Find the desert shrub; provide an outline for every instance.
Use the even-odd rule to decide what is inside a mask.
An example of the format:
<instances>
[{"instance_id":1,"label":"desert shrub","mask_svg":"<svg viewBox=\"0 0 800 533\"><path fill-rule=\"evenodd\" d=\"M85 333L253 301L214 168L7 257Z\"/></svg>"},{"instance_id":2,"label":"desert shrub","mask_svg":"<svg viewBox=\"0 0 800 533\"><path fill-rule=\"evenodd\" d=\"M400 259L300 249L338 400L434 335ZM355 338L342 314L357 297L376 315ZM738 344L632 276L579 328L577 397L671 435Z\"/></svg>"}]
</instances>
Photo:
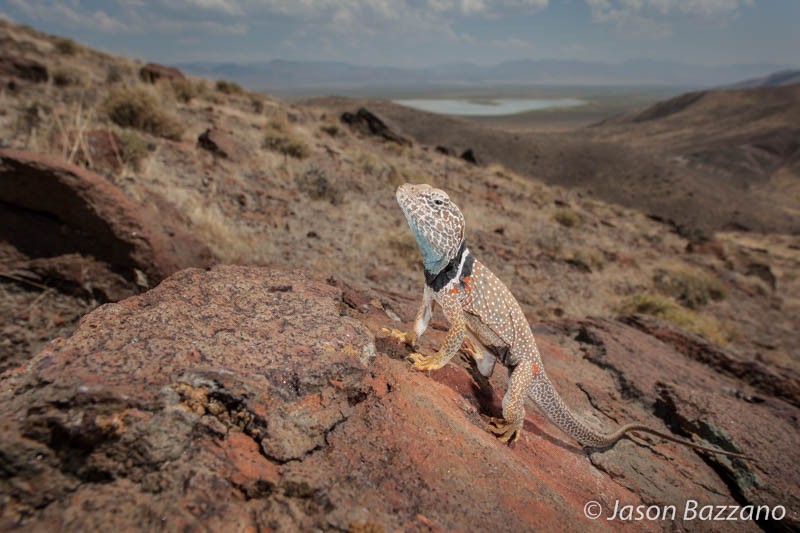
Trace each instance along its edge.
<instances>
[{"instance_id":1,"label":"desert shrub","mask_svg":"<svg viewBox=\"0 0 800 533\"><path fill-rule=\"evenodd\" d=\"M133 78L133 70L130 66L123 64L112 64L107 68L106 77L106 83L118 83Z\"/></svg>"},{"instance_id":2,"label":"desert shrub","mask_svg":"<svg viewBox=\"0 0 800 533\"><path fill-rule=\"evenodd\" d=\"M728 343L731 337L731 332L724 329L714 317L697 313L682 306L672 298L664 295L647 293L638 293L623 299L617 307L618 314L622 316L638 313L654 316L678 326L703 336L720 345L724 345Z\"/></svg>"},{"instance_id":3,"label":"desert shrub","mask_svg":"<svg viewBox=\"0 0 800 533\"><path fill-rule=\"evenodd\" d=\"M328 173L323 169L315 165L311 165L300 177L297 181L298 189L313 199L318 200L327 200L333 205L341 204L343 198L343 190L339 182L339 178Z\"/></svg>"},{"instance_id":4,"label":"desert shrub","mask_svg":"<svg viewBox=\"0 0 800 533\"><path fill-rule=\"evenodd\" d=\"M555 221L564 226L569 228L578 226L582 221L581 216L573 210L568 208L559 208L554 212L553 218Z\"/></svg>"},{"instance_id":5,"label":"desert shrub","mask_svg":"<svg viewBox=\"0 0 800 533\"><path fill-rule=\"evenodd\" d=\"M259 114L263 113L265 108L264 99L261 95L253 94L250 98L250 103L254 113Z\"/></svg>"},{"instance_id":6,"label":"desert shrub","mask_svg":"<svg viewBox=\"0 0 800 533\"><path fill-rule=\"evenodd\" d=\"M339 132L339 128L335 125L324 125L320 127L320 131L321 131L332 137L336 137Z\"/></svg>"},{"instance_id":7,"label":"desert shrub","mask_svg":"<svg viewBox=\"0 0 800 533\"><path fill-rule=\"evenodd\" d=\"M217 91L227 95L240 94L244 93L244 89L240 85L235 82L226 80L218 80L215 86Z\"/></svg>"},{"instance_id":8,"label":"desert shrub","mask_svg":"<svg viewBox=\"0 0 800 533\"><path fill-rule=\"evenodd\" d=\"M80 49L80 45L71 39L67 38L60 38L54 42L54 47L57 52L64 55L74 55L78 53Z\"/></svg>"},{"instance_id":9,"label":"desert shrub","mask_svg":"<svg viewBox=\"0 0 800 533\"><path fill-rule=\"evenodd\" d=\"M605 265L605 260L601 255L591 250L581 248L573 250L567 260L569 262L588 272L592 272L601 271Z\"/></svg>"},{"instance_id":10,"label":"desert shrub","mask_svg":"<svg viewBox=\"0 0 800 533\"><path fill-rule=\"evenodd\" d=\"M176 99L181 102L186 103L190 102L194 98L198 96L200 92L198 84L189 79L170 79L170 85Z\"/></svg>"},{"instance_id":11,"label":"desert shrub","mask_svg":"<svg viewBox=\"0 0 800 533\"><path fill-rule=\"evenodd\" d=\"M265 148L280 153L284 155L298 159L306 159L310 154L310 149L302 140L279 132L269 131L264 135L263 146Z\"/></svg>"},{"instance_id":12,"label":"desert shrub","mask_svg":"<svg viewBox=\"0 0 800 533\"><path fill-rule=\"evenodd\" d=\"M83 78L82 73L77 70L64 67L55 70L52 76L53 84L58 87L79 86L83 84Z\"/></svg>"},{"instance_id":13,"label":"desert shrub","mask_svg":"<svg viewBox=\"0 0 800 533\"><path fill-rule=\"evenodd\" d=\"M120 127L137 129L158 136L175 140L179 139L183 131L183 127L177 119L162 109L154 95L143 88L133 87L121 87L112 91L102 103L102 108L111 120Z\"/></svg>"},{"instance_id":14,"label":"desert shrub","mask_svg":"<svg viewBox=\"0 0 800 533\"><path fill-rule=\"evenodd\" d=\"M148 143L139 135L132 131L124 131L119 135L121 146L121 155L123 162L138 171L141 167L141 162L149 155Z\"/></svg>"},{"instance_id":15,"label":"desert shrub","mask_svg":"<svg viewBox=\"0 0 800 533\"><path fill-rule=\"evenodd\" d=\"M707 274L678 269L669 270L659 269L654 276L655 287L662 293L672 297L690 309L700 309L712 301L718 301L724 299L727 292L725 286L718 280Z\"/></svg>"}]
</instances>

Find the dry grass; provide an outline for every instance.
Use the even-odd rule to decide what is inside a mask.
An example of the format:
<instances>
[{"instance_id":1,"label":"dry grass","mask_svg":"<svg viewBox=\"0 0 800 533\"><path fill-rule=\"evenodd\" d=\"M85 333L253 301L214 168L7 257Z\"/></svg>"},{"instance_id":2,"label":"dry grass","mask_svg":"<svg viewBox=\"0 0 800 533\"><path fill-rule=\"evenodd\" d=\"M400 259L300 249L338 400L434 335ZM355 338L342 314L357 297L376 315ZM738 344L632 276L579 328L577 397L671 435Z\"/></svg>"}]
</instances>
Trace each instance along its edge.
<instances>
[{"instance_id":1,"label":"dry grass","mask_svg":"<svg viewBox=\"0 0 800 533\"><path fill-rule=\"evenodd\" d=\"M175 97L179 101L183 103L188 103L193 99L203 94L205 90L205 85L190 79L174 79L170 81L170 86Z\"/></svg>"},{"instance_id":2,"label":"dry grass","mask_svg":"<svg viewBox=\"0 0 800 533\"><path fill-rule=\"evenodd\" d=\"M682 306L672 298L658 294L644 293L639 293L622 299L617 308L617 312L621 316L639 313L654 316L700 335L719 345L727 345L731 338L731 332L724 328L714 317L695 312Z\"/></svg>"},{"instance_id":3,"label":"dry grass","mask_svg":"<svg viewBox=\"0 0 800 533\"><path fill-rule=\"evenodd\" d=\"M216 203L209 201L195 192L175 187L169 187L163 191L164 197L178 207L191 221L193 234L204 242L223 263L252 264L266 264L274 259L274 252L268 236L263 233L263 229L254 228L238 222L225 215Z\"/></svg>"},{"instance_id":4,"label":"dry grass","mask_svg":"<svg viewBox=\"0 0 800 533\"><path fill-rule=\"evenodd\" d=\"M667 269L658 269L654 276L654 283L657 290L662 293L673 298L690 309L700 309L712 301L719 301L725 298L727 290L723 283L716 278L703 272L691 270L685 267L680 266Z\"/></svg>"},{"instance_id":5,"label":"dry grass","mask_svg":"<svg viewBox=\"0 0 800 533\"><path fill-rule=\"evenodd\" d=\"M136 129L156 136L174 140L179 140L183 132L183 125L173 116L162 109L156 96L150 91L144 88L135 87L121 87L113 90L102 103L102 108L112 122L122 127Z\"/></svg>"},{"instance_id":6,"label":"dry grass","mask_svg":"<svg viewBox=\"0 0 800 533\"><path fill-rule=\"evenodd\" d=\"M268 123L266 131L263 136L262 145L263 148L297 159L306 159L311 153L309 146L302 140L294 135L285 114L279 114L271 119Z\"/></svg>"},{"instance_id":7,"label":"dry grass","mask_svg":"<svg viewBox=\"0 0 800 533\"><path fill-rule=\"evenodd\" d=\"M231 95L242 94L246 91L238 84L234 82L226 80L218 80L215 85L216 90L222 94Z\"/></svg>"},{"instance_id":8,"label":"dry grass","mask_svg":"<svg viewBox=\"0 0 800 533\"><path fill-rule=\"evenodd\" d=\"M553 215L553 219L560 224L565 227L571 228L579 226L582 222L582 218L580 214L573 210L568 208L560 208L555 211Z\"/></svg>"},{"instance_id":9,"label":"dry grass","mask_svg":"<svg viewBox=\"0 0 800 533\"><path fill-rule=\"evenodd\" d=\"M80 51L82 47L75 42L71 39L67 38L60 38L53 43L55 51L56 51L60 54L70 56L76 55Z\"/></svg>"}]
</instances>

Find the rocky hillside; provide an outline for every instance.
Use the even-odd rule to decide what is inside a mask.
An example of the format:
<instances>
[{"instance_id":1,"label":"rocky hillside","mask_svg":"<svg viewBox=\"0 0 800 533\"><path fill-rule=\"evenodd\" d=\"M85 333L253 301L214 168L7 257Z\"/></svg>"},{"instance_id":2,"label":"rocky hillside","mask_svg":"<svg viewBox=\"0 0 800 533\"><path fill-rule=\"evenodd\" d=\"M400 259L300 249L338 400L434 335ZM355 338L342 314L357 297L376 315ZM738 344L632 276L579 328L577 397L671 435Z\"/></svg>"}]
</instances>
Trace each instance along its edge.
<instances>
[{"instance_id":1,"label":"rocky hillside","mask_svg":"<svg viewBox=\"0 0 800 533\"><path fill-rule=\"evenodd\" d=\"M198 527L241 529L459 530L476 527L606 529L615 524L584 519L584 502L677 505L689 495L703 503L785 505L788 516L780 523L742 523L743 528L792 528L800 524L796 471L800 374L796 356L800 310L800 244L795 236L728 231L700 237L578 191L561 189L496 165L479 165L414 140L385 113L290 105L227 82L192 79L173 69L112 56L30 29L0 21L0 308L3 429L0 445L1 528ZM394 188L405 181L432 183L448 190L467 216L470 246L516 293L541 342L547 368L569 405L602 428L633 420L756 456L755 463L711 458L653 439L625 441L611 451L586 455L529 406L526 439L512 448L501 446L483 429L487 416L496 415L506 384L505 370L483 381L463 359L429 375L411 371L405 349L384 338L380 328L409 326L423 285L418 253L394 200ZM446 326L438 312L422 349L435 350ZM667 521L648 524L651 529L695 528L695 524ZM214 262L255 266L203 268Z\"/></svg>"},{"instance_id":2,"label":"rocky hillside","mask_svg":"<svg viewBox=\"0 0 800 533\"><path fill-rule=\"evenodd\" d=\"M316 98L310 103L340 112L358 105L367 107L391 120L418 141L460 153L469 149L481 162L502 164L515 171L557 185L578 189L600 198L630 207L675 223L685 232L711 232L729 229L800 234L800 128L800 84L782 87L741 90L719 90L688 93L593 125L564 132L525 131L520 125L512 131L486 125L481 121L437 115L407 108L390 102L336 98Z\"/></svg>"}]
</instances>

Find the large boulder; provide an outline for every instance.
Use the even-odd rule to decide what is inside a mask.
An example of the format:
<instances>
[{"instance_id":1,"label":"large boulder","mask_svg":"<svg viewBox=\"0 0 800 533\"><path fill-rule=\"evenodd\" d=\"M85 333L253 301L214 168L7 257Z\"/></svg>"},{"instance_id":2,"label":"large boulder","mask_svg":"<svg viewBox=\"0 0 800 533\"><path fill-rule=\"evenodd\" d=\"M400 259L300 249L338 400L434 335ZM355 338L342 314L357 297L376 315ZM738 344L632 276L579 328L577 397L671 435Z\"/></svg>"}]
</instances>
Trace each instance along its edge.
<instances>
[{"instance_id":1,"label":"large boulder","mask_svg":"<svg viewBox=\"0 0 800 533\"><path fill-rule=\"evenodd\" d=\"M0 241L16 249L20 260L29 261L28 266L47 264L49 268L65 261L56 258L70 257L94 264L98 275L88 278L100 292L101 299L113 300L138 292L137 286L152 286L178 270L191 266L208 266L213 261L212 252L183 229L180 217L166 202L161 202L157 208L134 201L121 190L103 178L83 168L42 155L10 150L0 150ZM114 287L127 286L130 291L106 291L104 287ZM84 280L72 280L80 287ZM22 264L15 264L15 268L26 269Z\"/></svg>"},{"instance_id":2,"label":"large boulder","mask_svg":"<svg viewBox=\"0 0 800 533\"><path fill-rule=\"evenodd\" d=\"M181 80L185 79L185 75L176 67L170 67L156 63L146 63L139 71L140 78L147 83L155 83L160 80Z\"/></svg>"},{"instance_id":3,"label":"large boulder","mask_svg":"<svg viewBox=\"0 0 800 533\"><path fill-rule=\"evenodd\" d=\"M759 463L711 459L671 443L649 438L624 441L611 450L587 455L531 407L525 425L526 435L513 448L500 444L485 428L487 415L497 415L508 378L500 369L487 381L459 357L436 373L416 372L404 359L408 350L377 332L394 318L414 316L413 301L267 268L222 266L207 271L192 269L175 274L147 293L100 308L86 316L72 338L53 342L25 367L2 375L0 394L0 491L4 496L0 529L23 526L31 530L143 529L421 531L502 529L592 531L615 529L625 523L587 519L583 506L594 500L610 515L614 505L679 505L691 498L704 505L773 504L779 491L789 514L777 527L796 528L798 511L794 464L798 459L791 419L797 413L776 399L754 404L742 399L752 392L743 384L740 398L723 392L733 378L719 375L638 330L614 321L567 322L536 329L550 374L565 399L588 423L607 428L631 420L645 421L666 431L698 431L722 446L737 446L759 457ZM714 523L683 522L682 518L633 523L637 530L713 529ZM445 324L437 313L420 349L428 353L441 342ZM755 522L736 522L738 530L759 531ZM737 473L747 490L727 485ZM656 372L666 357L666 371Z\"/></svg>"},{"instance_id":4,"label":"large boulder","mask_svg":"<svg viewBox=\"0 0 800 533\"><path fill-rule=\"evenodd\" d=\"M339 119L353 130L363 134L377 136L385 141L395 143L404 146L409 146L413 143L409 138L399 133L393 128L388 125L384 120L364 107L360 107L355 113L349 112L344 112Z\"/></svg>"}]
</instances>

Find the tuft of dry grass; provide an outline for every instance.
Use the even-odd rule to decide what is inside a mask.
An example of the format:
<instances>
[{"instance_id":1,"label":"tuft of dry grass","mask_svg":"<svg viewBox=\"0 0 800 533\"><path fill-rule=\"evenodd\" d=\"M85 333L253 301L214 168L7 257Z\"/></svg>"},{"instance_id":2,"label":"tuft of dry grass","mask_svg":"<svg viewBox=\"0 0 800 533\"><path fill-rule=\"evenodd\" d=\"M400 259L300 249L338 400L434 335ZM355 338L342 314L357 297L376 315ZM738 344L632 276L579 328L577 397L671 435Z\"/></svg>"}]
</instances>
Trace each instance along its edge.
<instances>
[{"instance_id":1,"label":"tuft of dry grass","mask_svg":"<svg viewBox=\"0 0 800 533\"><path fill-rule=\"evenodd\" d=\"M340 186L338 176L332 176L323 169L315 165L311 165L297 180L298 189L314 200L326 200L333 205L337 205L343 202L344 188Z\"/></svg>"},{"instance_id":2,"label":"tuft of dry grass","mask_svg":"<svg viewBox=\"0 0 800 533\"><path fill-rule=\"evenodd\" d=\"M137 171L141 169L141 163L149 154L148 143L139 135L132 131L123 131L119 134L121 145L121 157L124 163Z\"/></svg>"},{"instance_id":3,"label":"tuft of dry grass","mask_svg":"<svg viewBox=\"0 0 800 533\"><path fill-rule=\"evenodd\" d=\"M73 56L77 54L81 50L81 46L71 39L67 38L60 38L54 42L54 49L59 53L63 55Z\"/></svg>"},{"instance_id":4,"label":"tuft of dry grass","mask_svg":"<svg viewBox=\"0 0 800 533\"><path fill-rule=\"evenodd\" d=\"M169 82L174 95L177 100L183 103L189 103L194 98L199 96L206 87L201 83L196 83L195 81L188 79L174 79Z\"/></svg>"},{"instance_id":5,"label":"tuft of dry grass","mask_svg":"<svg viewBox=\"0 0 800 533\"><path fill-rule=\"evenodd\" d=\"M270 120L263 138L262 143L263 148L297 159L304 159L310 156L311 150L305 142L291 134L291 127L286 119L285 115L279 115Z\"/></svg>"},{"instance_id":6,"label":"tuft of dry grass","mask_svg":"<svg viewBox=\"0 0 800 533\"><path fill-rule=\"evenodd\" d=\"M657 291L674 298L683 305L691 309L700 309L712 301L721 301L727 294L727 290L721 281L705 273L692 271L682 267L680 268L658 269L654 275L654 283Z\"/></svg>"},{"instance_id":7,"label":"tuft of dry grass","mask_svg":"<svg viewBox=\"0 0 800 533\"><path fill-rule=\"evenodd\" d=\"M157 98L149 91L139 87L120 87L111 91L102 103L102 108L108 116L112 122L122 127L136 129L157 136L175 140L179 140L183 132L183 126L176 118L162 109Z\"/></svg>"},{"instance_id":8,"label":"tuft of dry grass","mask_svg":"<svg viewBox=\"0 0 800 533\"><path fill-rule=\"evenodd\" d=\"M54 85L62 88L72 86L79 86L83 85L83 74L77 69L65 67L61 67L53 71L52 80Z\"/></svg>"},{"instance_id":9,"label":"tuft of dry grass","mask_svg":"<svg viewBox=\"0 0 800 533\"><path fill-rule=\"evenodd\" d=\"M671 297L649 293L637 293L623 299L617 307L617 314L621 316L639 313L654 316L700 335L719 345L726 345L731 339L731 332L726 330L714 317L695 312L682 306Z\"/></svg>"},{"instance_id":10,"label":"tuft of dry grass","mask_svg":"<svg viewBox=\"0 0 800 533\"><path fill-rule=\"evenodd\" d=\"M580 226L582 219L579 213L569 208L559 208L554 212L553 217L554 220L563 226L570 228Z\"/></svg>"},{"instance_id":11,"label":"tuft of dry grass","mask_svg":"<svg viewBox=\"0 0 800 533\"><path fill-rule=\"evenodd\" d=\"M215 85L216 90L221 93L228 95L232 95L243 94L245 91L240 85L235 82L226 80L218 80Z\"/></svg>"}]
</instances>

